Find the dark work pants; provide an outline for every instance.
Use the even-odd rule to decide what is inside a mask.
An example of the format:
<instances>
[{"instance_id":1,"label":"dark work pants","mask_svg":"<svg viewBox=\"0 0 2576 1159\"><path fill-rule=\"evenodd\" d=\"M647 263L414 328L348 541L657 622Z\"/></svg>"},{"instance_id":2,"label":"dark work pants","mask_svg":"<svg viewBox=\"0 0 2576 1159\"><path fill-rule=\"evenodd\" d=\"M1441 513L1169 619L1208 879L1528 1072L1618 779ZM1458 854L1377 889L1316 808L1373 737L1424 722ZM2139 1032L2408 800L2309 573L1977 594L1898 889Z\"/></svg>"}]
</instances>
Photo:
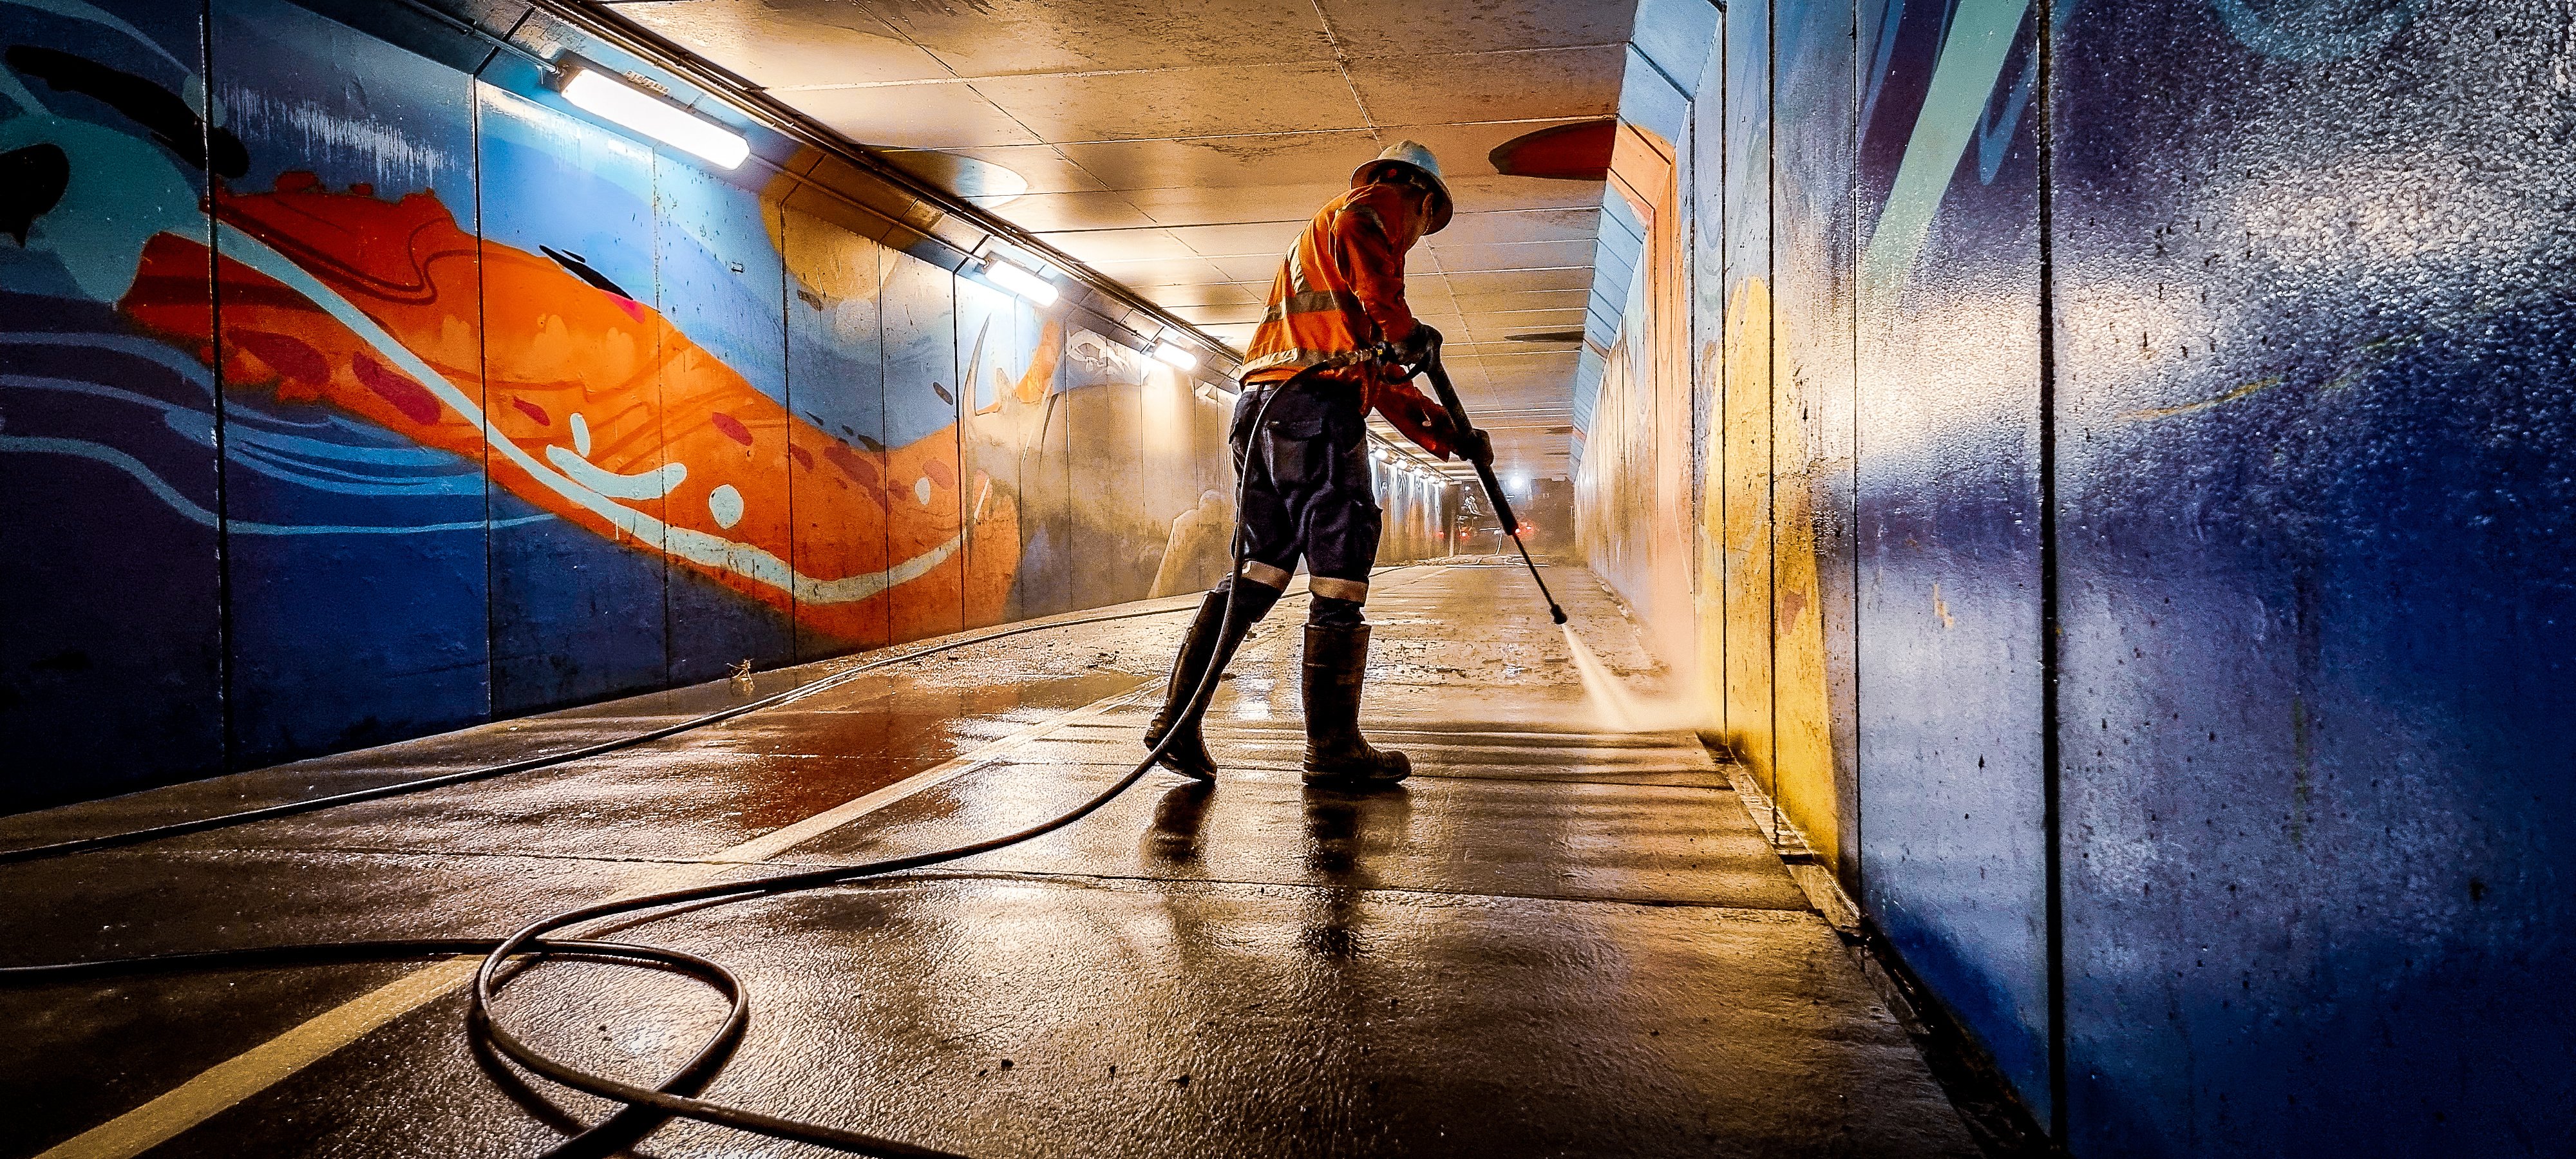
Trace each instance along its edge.
<instances>
[{"instance_id":1,"label":"dark work pants","mask_svg":"<svg viewBox=\"0 0 2576 1159\"><path fill-rule=\"evenodd\" d=\"M1239 516L1246 539L1245 577L1275 589L1284 587L1302 557L1315 595L1309 622L1356 624L1379 545L1383 513L1375 501L1358 389L1337 384L1303 382L1287 387L1269 383L1244 392L1238 400L1230 436L1235 465L1243 484ZM1266 397L1276 393L1258 431L1253 428Z\"/></svg>"}]
</instances>

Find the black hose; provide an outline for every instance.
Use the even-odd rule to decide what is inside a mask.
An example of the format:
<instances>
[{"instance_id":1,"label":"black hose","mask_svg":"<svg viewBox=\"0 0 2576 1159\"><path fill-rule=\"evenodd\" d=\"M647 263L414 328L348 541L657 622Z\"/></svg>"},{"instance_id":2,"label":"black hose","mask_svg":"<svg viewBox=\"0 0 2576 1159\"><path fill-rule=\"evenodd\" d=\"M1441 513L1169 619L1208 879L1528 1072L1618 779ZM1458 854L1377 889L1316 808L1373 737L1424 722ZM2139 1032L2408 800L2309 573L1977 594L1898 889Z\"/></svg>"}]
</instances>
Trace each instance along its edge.
<instances>
[{"instance_id":1,"label":"black hose","mask_svg":"<svg viewBox=\"0 0 2576 1159\"><path fill-rule=\"evenodd\" d=\"M548 940L550 932L623 914L659 909L636 924L695 906L805 890L959 860L1034 839L1087 817L1138 782L1204 714L1221 680L1222 656L1203 673L1181 715L1139 763L1119 780L1070 811L1018 831L955 847L858 865L825 868L670 890L581 906L541 917L502 939L423 939L282 946L0 969L0 985L44 984L126 974L298 964L482 952L469 997L468 1028L477 1045L564 1086L625 1104L627 1108L548 1151L550 1156L601 1155L624 1148L675 1116L860 1154L915 1159L957 1159L954 1154L854 1131L777 1116L694 1097L737 1046L748 1019L748 998L738 980L712 960L660 947L594 938ZM700 980L726 997L730 1008L723 1024L687 1063L650 1088L598 1075L546 1055L501 1026L491 1013L495 998L520 967L548 957L568 957L671 970ZM667 728L542 760L549 764L624 747L807 694L866 670L862 667L787 693ZM1230 544L1230 574L1220 624L1232 623L1248 537L1240 521L1248 461L1237 463L1237 525ZM390 786L401 792L535 766L532 761ZM1071 626L1061 623L1028 626L877 662L881 664L1043 627ZM215 826L188 823L118 836L140 841ZM1265 392L1251 427L1257 440L1271 404L1297 380ZM367 797L357 793L299 803L298 812ZM230 816L246 820L281 814L273 807ZM1165 613L1140 612L1078 623ZM90 842L128 843L111 837Z\"/></svg>"}]
</instances>

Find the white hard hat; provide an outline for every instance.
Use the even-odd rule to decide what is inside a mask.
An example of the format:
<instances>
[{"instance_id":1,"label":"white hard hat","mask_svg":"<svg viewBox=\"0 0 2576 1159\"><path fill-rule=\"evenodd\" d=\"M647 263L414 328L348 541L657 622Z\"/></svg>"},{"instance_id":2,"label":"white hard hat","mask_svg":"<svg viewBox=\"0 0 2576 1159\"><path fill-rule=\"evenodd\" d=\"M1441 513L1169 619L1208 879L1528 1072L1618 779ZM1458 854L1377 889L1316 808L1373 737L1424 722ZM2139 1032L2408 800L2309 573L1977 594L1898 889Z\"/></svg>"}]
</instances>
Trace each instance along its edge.
<instances>
[{"instance_id":1,"label":"white hard hat","mask_svg":"<svg viewBox=\"0 0 2576 1159\"><path fill-rule=\"evenodd\" d=\"M1376 157L1357 168L1352 175L1353 188L1364 185L1369 174L1379 166L1392 163L1407 166L1428 177L1435 189L1435 196L1428 207L1431 217L1425 233L1437 232L1448 224L1453 214L1452 199L1436 158L1428 148L1412 140L1402 140L1384 150Z\"/></svg>"}]
</instances>

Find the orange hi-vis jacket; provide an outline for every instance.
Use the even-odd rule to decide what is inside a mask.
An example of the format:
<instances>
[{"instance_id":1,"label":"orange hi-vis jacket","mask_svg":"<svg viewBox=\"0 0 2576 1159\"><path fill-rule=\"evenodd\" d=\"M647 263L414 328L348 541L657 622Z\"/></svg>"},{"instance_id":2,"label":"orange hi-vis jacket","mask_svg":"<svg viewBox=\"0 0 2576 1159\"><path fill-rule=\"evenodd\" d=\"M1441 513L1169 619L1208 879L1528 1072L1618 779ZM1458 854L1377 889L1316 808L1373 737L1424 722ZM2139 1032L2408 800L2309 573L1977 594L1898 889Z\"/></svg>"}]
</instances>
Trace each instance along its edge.
<instances>
[{"instance_id":1,"label":"orange hi-vis jacket","mask_svg":"<svg viewBox=\"0 0 2576 1159\"><path fill-rule=\"evenodd\" d=\"M1407 208L1403 189L1373 184L1356 188L1326 205L1288 253L1270 291L1268 307L1250 345L1241 380L1248 386L1284 381L1309 368L1319 368L1312 377L1349 384L1361 389L1363 410L1376 409L1413 442L1446 460L1453 452L1447 412L1408 383L1400 369L1372 361L1370 352L1380 341L1401 342L1417 325L1403 297L1404 255L1419 238L1423 222Z\"/></svg>"}]
</instances>

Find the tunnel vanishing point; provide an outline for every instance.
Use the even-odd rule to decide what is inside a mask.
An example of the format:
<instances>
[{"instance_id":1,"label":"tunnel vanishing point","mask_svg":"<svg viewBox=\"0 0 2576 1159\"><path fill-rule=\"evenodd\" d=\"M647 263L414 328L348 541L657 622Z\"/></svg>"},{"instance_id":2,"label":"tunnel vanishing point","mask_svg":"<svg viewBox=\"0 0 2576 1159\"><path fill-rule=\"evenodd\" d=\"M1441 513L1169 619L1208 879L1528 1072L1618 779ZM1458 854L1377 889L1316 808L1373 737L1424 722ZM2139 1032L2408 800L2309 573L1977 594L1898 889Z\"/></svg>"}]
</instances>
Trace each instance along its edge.
<instances>
[{"instance_id":1,"label":"tunnel vanishing point","mask_svg":"<svg viewBox=\"0 0 2576 1159\"><path fill-rule=\"evenodd\" d=\"M2576 1023L2563 1000L2576 851L2576 8L2541 0L0 0L0 1027L0 1156L1549 1155L2252 1157L2576 1154ZM1436 156L1441 222L1402 253L1401 294L1491 449L1493 482L1380 416L1333 467L1378 514L1375 567L1293 581L1218 676L1166 685L1203 593L1233 568L1239 496L1286 460L1258 377L1266 318L1365 307L1284 255L1400 141ZM1320 620L1364 592L1360 726L1413 774L1389 785L1311 777ZM1199 695L1213 784L1137 762L1169 689Z\"/></svg>"}]
</instances>

